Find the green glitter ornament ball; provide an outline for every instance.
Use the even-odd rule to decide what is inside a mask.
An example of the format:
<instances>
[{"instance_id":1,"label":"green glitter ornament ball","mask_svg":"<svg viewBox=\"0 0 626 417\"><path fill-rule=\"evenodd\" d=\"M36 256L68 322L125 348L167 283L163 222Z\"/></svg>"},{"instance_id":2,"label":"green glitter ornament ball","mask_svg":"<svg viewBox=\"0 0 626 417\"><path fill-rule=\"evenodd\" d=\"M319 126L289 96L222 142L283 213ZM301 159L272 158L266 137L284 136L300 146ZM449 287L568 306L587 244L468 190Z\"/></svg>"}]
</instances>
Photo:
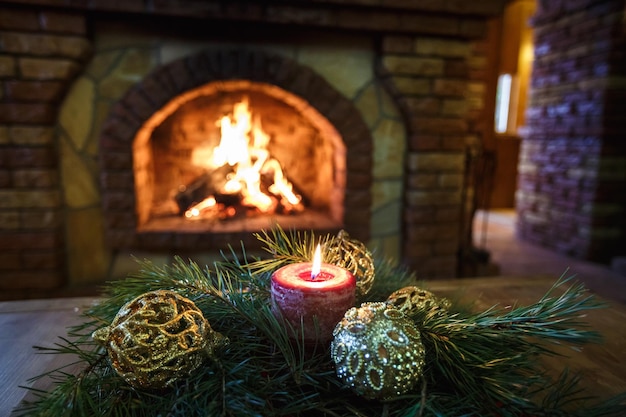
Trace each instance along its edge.
<instances>
[{"instance_id":1,"label":"green glitter ornament ball","mask_svg":"<svg viewBox=\"0 0 626 417\"><path fill-rule=\"evenodd\" d=\"M414 387L421 376L425 361L425 352L420 333L415 324L400 311L382 302L363 303L360 308L354 307L347 311L342 321L338 323L333 333L334 338L331 344L331 353L338 377L358 394L369 399L391 399L408 392Z\"/></svg>"}]
</instances>

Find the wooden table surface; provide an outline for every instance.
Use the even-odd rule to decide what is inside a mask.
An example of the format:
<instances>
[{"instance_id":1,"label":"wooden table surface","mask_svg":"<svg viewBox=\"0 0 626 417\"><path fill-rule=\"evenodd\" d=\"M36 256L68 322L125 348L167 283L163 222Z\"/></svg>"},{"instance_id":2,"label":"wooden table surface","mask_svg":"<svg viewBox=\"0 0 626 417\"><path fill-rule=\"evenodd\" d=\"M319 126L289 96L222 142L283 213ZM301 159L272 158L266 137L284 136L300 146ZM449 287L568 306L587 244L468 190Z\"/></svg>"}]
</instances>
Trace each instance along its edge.
<instances>
[{"instance_id":1,"label":"wooden table surface","mask_svg":"<svg viewBox=\"0 0 626 417\"><path fill-rule=\"evenodd\" d=\"M51 346L60 341L59 336L65 336L67 327L79 323L81 319L80 314L88 306L97 300L93 298L66 298L60 299L0 302L0 416L8 416L28 392L19 386L32 386L28 379L58 366L66 359L61 355L46 355L37 353L33 346ZM567 348L561 351L567 354L568 358L549 358L546 362L546 368L558 372L566 366L583 374L583 384L590 394L603 398L626 391L626 306L619 304L610 304L607 308L589 311L587 318L589 323L605 337L604 344L588 345L580 353ZM431 281L424 286L438 295L475 302L477 311L496 305L506 306L512 304L524 305L537 302L554 283L554 277L515 278L491 277L487 278Z\"/></svg>"}]
</instances>

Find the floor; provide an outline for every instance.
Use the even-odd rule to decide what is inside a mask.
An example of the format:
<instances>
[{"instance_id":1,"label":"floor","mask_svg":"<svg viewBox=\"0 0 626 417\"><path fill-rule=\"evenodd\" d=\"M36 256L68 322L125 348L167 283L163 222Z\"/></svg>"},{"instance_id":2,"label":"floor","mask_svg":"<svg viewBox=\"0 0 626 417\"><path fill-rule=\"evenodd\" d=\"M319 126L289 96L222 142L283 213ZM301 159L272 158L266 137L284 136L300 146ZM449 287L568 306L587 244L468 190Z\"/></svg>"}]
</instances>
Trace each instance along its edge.
<instances>
[{"instance_id":1,"label":"floor","mask_svg":"<svg viewBox=\"0 0 626 417\"><path fill-rule=\"evenodd\" d=\"M579 260L562 255L542 247L536 246L518 239L515 233L516 214L514 210L478 211L475 217L474 228L474 241L476 246L489 252L491 262L497 265L499 276L522 278L540 275L553 275L555 279L564 274L568 276L574 275L585 284L588 289L606 299L626 304L626 277L614 271L609 266Z\"/></svg>"}]
</instances>

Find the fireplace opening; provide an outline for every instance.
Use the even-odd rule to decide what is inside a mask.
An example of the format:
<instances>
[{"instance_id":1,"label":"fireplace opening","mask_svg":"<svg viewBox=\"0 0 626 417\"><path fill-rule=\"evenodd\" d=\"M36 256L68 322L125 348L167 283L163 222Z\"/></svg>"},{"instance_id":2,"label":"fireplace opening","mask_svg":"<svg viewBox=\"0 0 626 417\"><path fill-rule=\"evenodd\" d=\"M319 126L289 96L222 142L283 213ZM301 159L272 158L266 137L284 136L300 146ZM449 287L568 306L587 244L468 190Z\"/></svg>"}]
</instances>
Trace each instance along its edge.
<instances>
[{"instance_id":1,"label":"fireplace opening","mask_svg":"<svg viewBox=\"0 0 626 417\"><path fill-rule=\"evenodd\" d=\"M245 232L256 231L276 223L285 228L332 229L342 227L346 173L346 149L341 136L329 121L302 98L275 85L247 80L220 80L207 83L178 95L153 114L138 131L133 142L133 162L137 224L138 232L194 231Z\"/></svg>"}]
</instances>

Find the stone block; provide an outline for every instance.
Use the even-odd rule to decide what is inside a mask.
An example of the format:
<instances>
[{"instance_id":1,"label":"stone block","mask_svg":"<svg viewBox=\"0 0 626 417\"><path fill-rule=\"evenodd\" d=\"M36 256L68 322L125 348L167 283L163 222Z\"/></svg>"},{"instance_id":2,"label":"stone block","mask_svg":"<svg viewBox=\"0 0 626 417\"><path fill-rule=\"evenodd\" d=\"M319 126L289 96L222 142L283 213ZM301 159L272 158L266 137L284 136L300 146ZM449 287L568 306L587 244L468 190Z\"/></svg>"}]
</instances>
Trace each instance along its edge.
<instances>
[{"instance_id":1,"label":"stone block","mask_svg":"<svg viewBox=\"0 0 626 417\"><path fill-rule=\"evenodd\" d=\"M461 40L449 39L441 39L429 37L418 37L415 42L415 52L420 55L428 55L444 57L466 57L470 55L471 50L469 42Z\"/></svg>"},{"instance_id":2,"label":"stone block","mask_svg":"<svg viewBox=\"0 0 626 417\"><path fill-rule=\"evenodd\" d=\"M21 227L19 211L15 210L11 210L9 211L0 211L0 230L17 230Z\"/></svg>"},{"instance_id":3,"label":"stone block","mask_svg":"<svg viewBox=\"0 0 626 417\"><path fill-rule=\"evenodd\" d=\"M442 223L450 222L454 222L458 221L460 217L461 209L460 205L451 205L453 206L439 207L437 208L434 217L434 221Z\"/></svg>"},{"instance_id":4,"label":"stone block","mask_svg":"<svg viewBox=\"0 0 626 417\"><path fill-rule=\"evenodd\" d=\"M37 58L23 57L18 59L18 67L22 75L23 79L54 80L68 80L79 72L80 68L79 64L72 60L56 58Z\"/></svg>"},{"instance_id":5,"label":"stone block","mask_svg":"<svg viewBox=\"0 0 626 417\"><path fill-rule=\"evenodd\" d=\"M10 100L23 101L31 101L58 102L61 98L65 91L65 83L57 81L19 81L9 81L5 83L5 97Z\"/></svg>"},{"instance_id":6,"label":"stone block","mask_svg":"<svg viewBox=\"0 0 626 417\"><path fill-rule=\"evenodd\" d=\"M418 171L422 172L427 171L435 171L440 172L444 171L455 172L463 172L464 169L465 155L457 152L435 152L427 153L411 153L408 157L408 167L409 171Z\"/></svg>"},{"instance_id":7,"label":"stone block","mask_svg":"<svg viewBox=\"0 0 626 417\"><path fill-rule=\"evenodd\" d=\"M55 132L53 127L35 126L30 126L25 125L21 126L12 126L8 129L8 133L11 143L16 145L27 146L49 145L52 144L55 138Z\"/></svg>"},{"instance_id":8,"label":"stone block","mask_svg":"<svg viewBox=\"0 0 626 417\"><path fill-rule=\"evenodd\" d=\"M10 8L0 8L0 29L6 30L37 31L39 28L39 20L37 12L32 10L25 10Z\"/></svg>"},{"instance_id":9,"label":"stone block","mask_svg":"<svg viewBox=\"0 0 626 417\"><path fill-rule=\"evenodd\" d=\"M452 205L456 205L461 203L461 190L448 191L414 190L409 190L406 194L406 202L409 207L413 207L434 206L434 207Z\"/></svg>"},{"instance_id":10,"label":"stone block","mask_svg":"<svg viewBox=\"0 0 626 417\"><path fill-rule=\"evenodd\" d=\"M20 147L14 146L5 150L7 153L9 166L16 168L47 168L54 167L57 162L57 158L55 150L51 147Z\"/></svg>"},{"instance_id":11,"label":"stone block","mask_svg":"<svg viewBox=\"0 0 626 417\"><path fill-rule=\"evenodd\" d=\"M404 223L411 226L417 224L431 223L434 221L437 211L436 207L430 206L423 206L421 207L415 207L405 208L403 215Z\"/></svg>"},{"instance_id":12,"label":"stone block","mask_svg":"<svg viewBox=\"0 0 626 417\"><path fill-rule=\"evenodd\" d=\"M461 136L453 135L446 135L441 137L441 150L450 151L465 151L467 141L465 137Z\"/></svg>"},{"instance_id":13,"label":"stone block","mask_svg":"<svg viewBox=\"0 0 626 417\"><path fill-rule=\"evenodd\" d=\"M86 27L85 16L81 14L66 13L47 10L40 13L39 20L42 29L48 32L65 33L80 35L86 35L87 29Z\"/></svg>"},{"instance_id":14,"label":"stone block","mask_svg":"<svg viewBox=\"0 0 626 417\"><path fill-rule=\"evenodd\" d=\"M445 116L462 116L467 113L468 108L468 104L466 100L462 99L445 99L442 103L441 110L441 114Z\"/></svg>"},{"instance_id":15,"label":"stone block","mask_svg":"<svg viewBox=\"0 0 626 417\"><path fill-rule=\"evenodd\" d=\"M24 230L59 230L59 228L63 226L64 217L59 208L50 208L48 209L40 209L22 210L20 213L20 222Z\"/></svg>"},{"instance_id":16,"label":"stone block","mask_svg":"<svg viewBox=\"0 0 626 417\"><path fill-rule=\"evenodd\" d=\"M458 34L461 36L476 39L483 38L487 30L487 26L485 21L481 20L476 20L464 19L459 22ZM472 2L471 4L482 4L484 2ZM471 3L467 2L466 1L466 5Z\"/></svg>"},{"instance_id":17,"label":"stone block","mask_svg":"<svg viewBox=\"0 0 626 417\"><path fill-rule=\"evenodd\" d=\"M418 173L416 174L411 174L407 176L407 184L409 188L414 189L429 189L436 188L438 184L438 175L435 173Z\"/></svg>"},{"instance_id":18,"label":"stone block","mask_svg":"<svg viewBox=\"0 0 626 417\"><path fill-rule=\"evenodd\" d=\"M0 34L0 41L3 45L3 50L8 53L21 55L40 56L57 56L74 59L82 59L86 57L90 50L90 45L87 39L80 37L49 35L51 34L37 34L18 32L4 32Z\"/></svg>"},{"instance_id":19,"label":"stone block","mask_svg":"<svg viewBox=\"0 0 626 417\"><path fill-rule=\"evenodd\" d=\"M0 123L15 124L44 124L49 125L55 122L56 116L56 112L55 108L52 104L30 103L26 103L22 102L18 103L8 103L0 103Z\"/></svg>"},{"instance_id":20,"label":"stone block","mask_svg":"<svg viewBox=\"0 0 626 417\"><path fill-rule=\"evenodd\" d=\"M428 242L407 242L404 248L404 252L405 256L415 257L420 258L427 258L433 255L433 248L432 243Z\"/></svg>"},{"instance_id":21,"label":"stone block","mask_svg":"<svg viewBox=\"0 0 626 417\"><path fill-rule=\"evenodd\" d=\"M394 75L410 75L426 77L434 77L444 75L444 60L439 58L430 58L411 56L403 56L387 55L382 58L382 65L388 72Z\"/></svg>"},{"instance_id":22,"label":"stone block","mask_svg":"<svg viewBox=\"0 0 626 417\"><path fill-rule=\"evenodd\" d=\"M372 156L367 154L352 154L346 162L346 167L349 172L371 172L372 160Z\"/></svg>"},{"instance_id":23,"label":"stone block","mask_svg":"<svg viewBox=\"0 0 626 417\"><path fill-rule=\"evenodd\" d=\"M18 188L49 188L56 187L58 183L58 172L54 169L47 169L28 168L22 169L13 170L11 174L13 185Z\"/></svg>"},{"instance_id":24,"label":"stone block","mask_svg":"<svg viewBox=\"0 0 626 417\"><path fill-rule=\"evenodd\" d=\"M386 54L402 54L409 53L413 52L414 46L414 40L412 37L408 36L390 35L392 36L384 36L382 43L382 52Z\"/></svg>"},{"instance_id":25,"label":"stone block","mask_svg":"<svg viewBox=\"0 0 626 417\"><path fill-rule=\"evenodd\" d=\"M435 256L448 255L455 256L458 252L459 248L459 244L457 239L452 239L447 241L441 242L436 242L433 244L434 248L433 252Z\"/></svg>"},{"instance_id":26,"label":"stone block","mask_svg":"<svg viewBox=\"0 0 626 417\"><path fill-rule=\"evenodd\" d=\"M12 56L0 55L0 78L7 78L16 76L16 59Z\"/></svg>"},{"instance_id":27,"label":"stone block","mask_svg":"<svg viewBox=\"0 0 626 417\"><path fill-rule=\"evenodd\" d=\"M49 250L45 251L24 251L21 256L23 264L29 269L48 270L60 270L64 263L63 254L58 250Z\"/></svg>"},{"instance_id":28,"label":"stone block","mask_svg":"<svg viewBox=\"0 0 626 417\"><path fill-rule=\"evenodd\" d=\"M420 115L413 115L409 120L410 128L415 132L423 134L465 134L468 130L468 124L466 120L459 118L447 117L424 117Z\"/></svg>"},{"instance_id":29,"label":"stone block","mask_svg":"<svg viewBox=\"0 0 626 417\"><path fill-rule=\"evenodd\" d=\"M393 76L390 80L392 87L396 92L396 94L409 95L426 95L430 93L432 88L432 82L430 78L419 78L403 76Z\"/></svg>"},{"instance_id":30,"label":"stone block","mask_svg":"<svg viewBox=\"0 0 626 417\"><path fill-rule=\"evenodd\" d=\"M106 210L113 210L117 211L122 210L126 210L134 212L135 201L133 193L108 191L103 198L102 206Z\"/></svg>"},{"instance_id":31,"label":"stone block","mask_svg":"<svg viewBox=\"0 0 626 417\"><path fill-rule=\"evenodd\" d=\"M370 230L373 235L384 235L382 236L398 234L401 229L400 218L398 214L401 210L401 204L398 200L385 205L376 210L373 210L370 222Z\"/></svg>"},{"instance_id":32,"label":"stone block","mask_svg":"<svg viewBox=\"0 0 626 417\"><path fill-rule=\"evenodd\" d=\"M440 35L457 35L459 31L459 22L462 20L455 17L441 17L429 15L417 14L405 14L400 15L400 24L398 29L408 31Z\"/></svg>"},{"instance_id":33,"label":"stone block","mask_svg":"<svg viewBox=\"0 0 626 417\"><path fill-rule=\"evenodd\" d=\"M92 129L94 110L93 106L95 101L95 86L93 81L86 77L80 77L72 86L66 97L58 117L60 125L62 126L64 134L75 149L82 150L87 142Z\"/></svg>"},{"instance_id":34,"label":"stone block","mask_svg":"<svg viewBox=\"0 0 626 417\"><path fill-rule=\"evenodd\" d=\"M2 273L2 279L0 279L0 287L3 291L26 290L49 290L58 288L66 282L62 272L59 270L13 270Z\"/></svg>"},{"instance_id":35,"label":"stone block","mask_svg":"<svg viewBox=\"0 0 626 417\"><path fill-rule=\"evenodd\" d=\"M355 173L351 172L347 176L346 184L346 188L351 189L357 189L370 187L372 182L372 177L370 173L364 172L359 172Z\"/></svg>"},{"instance_id":36,"label":"stone block","mask_svg":"<svg viewBox=\"0 0 626 417\"><path fill-rule=\"evenodd\" d=\"M441 136L434 134L425 134L415 133L410 136L408 142L408 149L415 152L428 151L435 151L441 149Z\"/></svg>"},{"instance_id":37,"label":"stone block","mask_svg":"<svg viewBox=\"0 0 626 417\"><path fill-rule=\"evenodd\" d=\"M420 116L433 115L440 115L442 108L442 102L440 98L434 97L405 97L400 100L404 107L406 107L409 112Z\"/></svg>"},{"instance_id":38,"label":"stone block","mask_svg":"<svg viewBox=\"0 0 626 417\"><path fill-rule=\"evenodd\" d=\"M470 74L474 74L470 72L470 67L466 59L447 59L445 62L444 76L448 78L461 78L465 79L470 78ZM481 77L476 77L479 79Z\"/></svg>"},{"instance_id":39,"label":"stone block","mask_svg":"<svg viewBox=\"0 0 626 417\"><path fill-rule=\"evenodd\" d=\"M10 138L9 132L9 128L6 126L0 125L0 145L7 145L11 143Z\"/></svg>"},{"instance_id":40,"label":"stone block","mask_svg":"<svg viewBox=\"0 0 626 417\"><path fill-rule=\"evenodd\" d=\"M467 94L468 86L467 88L468 82L464 80L452 79L447 79L439 78L434 80L433 90L436 95L448 97L463 97Z\"/></svg>"},{"instance_id":41,"label":"stone block","mask_svg":"<svg viewBox=\"0 0 626 417\"><path fill-rule=\"evenodd\" d=\"M0 250L18 250L23 249L27 250L42 249L56 249L62 246L63 242L61 233L57 231L25 232L17 231L0 234Z\"/></svg>"},{"instance_id":42,"label":"stone block","mask_svg":"<svg viewBox=\"0 0 626 417\"><path fill-rule=\"evenodd\" d=\"M460 189L463 185L464 175L460 173L458 174L449 174L445 173L438 176L438 185L443 188L451 188Z\"/></svg>"},{"instance_id":43,"label":"stone block","mask_svg":"<svg viewBox=\"0 0 626 417\"><path fill-rule=\"evenodd\" d=\"M115 248L136 248L138 245L138 238L134 231L135 230L121 229L105 229L105 239L108 247Z\"/></svg>"},{"instance_id":44,"label":"stone block","mask_svg":"<svg viewBox=\"0 0 626 417\"><path fill-rule=\"evenodd\" d=\"M20 255L18 251L3 251L0 255L0 271L19 270L22 266ZM2 285L0 279L0 288Z\"/></svg>"},{"instance_id":45,"label":"stone block","mask_svg":"<svg viewBox=\"0 0 626 417\"><path fill-rule=\"evenodd\" d=\"M102 281L106 278L110 264L110 252L106 249L104 235L104 226L101 212L99 207L79 210L70 210L66 215L67 243L66 247L68 263L67 267L69 282L73 284L83 284Z\"/></svg>"},{"instance_id":46,"label":"stone block","mask_svg":"<svg viewBox=\"0 0 626 417\"><path fill-rule=\"evenodd\" d=\"M351 190L345 198L344 203L346 206L357 207L370 207L371 203L371 195L369 190Z\"/></svg>"},{"instance_id":47,"label":"stone block","mask_svg":"<svg viewBox=\"0 0 626 417\"><path fill-rule=\"evenodd\" d=\"M0 169L0 188L8 188L13 186L12 182L11 173L12 172L7 169ZM0 167L3 165L1 159L0 161Z\"/></svg>"}]
</instances>

